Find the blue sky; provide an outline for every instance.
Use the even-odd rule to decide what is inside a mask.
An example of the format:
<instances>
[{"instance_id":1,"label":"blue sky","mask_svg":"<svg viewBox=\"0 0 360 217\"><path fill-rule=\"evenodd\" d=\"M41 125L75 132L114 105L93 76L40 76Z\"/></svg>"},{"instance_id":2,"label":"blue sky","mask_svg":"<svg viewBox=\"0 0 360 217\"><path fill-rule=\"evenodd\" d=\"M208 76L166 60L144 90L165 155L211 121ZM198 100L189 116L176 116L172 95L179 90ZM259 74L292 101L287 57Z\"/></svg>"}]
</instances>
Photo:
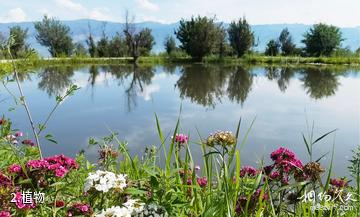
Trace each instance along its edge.
<instances>
[{"instance_id":1,"label":"blue sky","mask_svg":"<svg viewBox=\"0 0 360 217\"><path fill-rule=\"evenodd\" d=\"M220 1L200 0L94 0L0 0L0 22L13 22L32 21L39 20L45 14L56 17L63 20L70 20L83 18L87 18L120 22L124 20L124 14L127 8L131 14L135 15L136 21L156 21L164 23L170 23L175 22L183 17L188 19L192 15L201 15L216 16L218 20L228 22L239 17L246 16L250 23L255 24L296 23L312 24L314 23L323 22L343 27L347 27L360 26L360 0L222 0Z\"/></svg>"}]
</instances>

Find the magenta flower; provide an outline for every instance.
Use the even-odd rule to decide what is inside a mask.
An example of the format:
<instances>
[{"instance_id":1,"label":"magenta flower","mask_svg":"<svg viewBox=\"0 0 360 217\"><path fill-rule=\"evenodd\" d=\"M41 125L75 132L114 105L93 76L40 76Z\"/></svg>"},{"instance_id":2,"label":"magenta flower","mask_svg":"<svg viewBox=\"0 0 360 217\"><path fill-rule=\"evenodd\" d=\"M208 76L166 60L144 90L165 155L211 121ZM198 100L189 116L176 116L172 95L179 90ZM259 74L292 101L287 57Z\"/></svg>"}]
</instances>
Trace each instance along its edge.
<instances>
[{"instance_id":1,"label":"magenta flower","mask_svg":"<svg viewBox=\"0 0 360 217\"><path fill-rule=\"evenodd\" d=\"M30 140L28 139L26 139L22 141L22 144L32 146L36 146L36 144Z\"/></svg>"},{"instance_id":2,"label":"magenta flower","mask_svg":"<svg viewBox=\"0 0 360 217\"><path fill-rule=\"evenodd\" d=\"M2 125L6 123L6 120L2 118L1 120L0 118L0 125Z\"/></svg>"},{"instance_id":3,"label":"magenta flower","mask_svg":"<svg viewBox=\"0 0 360 217\"><path fill-rule=\"evenodd\" d=\"M341 179L330 179L330 183L332 186L340 188L347 187L348 183L345 179L339 178Z\"/></svg>"},{"instance_id":4,"label":"magenta flower","mask_svg":"<svg viewBox=\"0 0 360 217\"><path fill-rule=\"evenodd\" d=\"M200 177L202 178L197 178L197 182L200 187L205 187L206 186L208 182L206 177Z\"/></svg>"},{"instance_id":5,"label":"magenta flower","mask_svg":"<svg viewBox=\"0 0 360 217\"><path fill-rule=\"evenodd\" d=\"M10 174L11 173L18 174L22 172L22 167L20 165L16 164L11 164L13 165L9 166L8 170Z\"/></svg>"},{"instance_id":6,"label":"magenta flower","mask_svg":"<svg viewBox=\"0 0 360 217\"><path fill-rule=\"evenodd\" d=\"M11 180L0 171L0 187L8 187L12 185L12 184Z\"/></svg>"},{"instance_id":7,"label":"magenta flower","mask_svg":"<svg viewBox=\"0 0 360 217\"><path fill-rule=\"evenodd\" d=\"M26 164L27 168L32 169L41 169L53 172L53 175L54 173L56 177L63 177L72 169L77 169L78 165L75 160L74 160L63 155L56 155L51 157L45 158L41 160L31 160Z\"/></svg>"},{"instance_id":8,"label":"magenta flower","mask_svg":"<svg viewBox=\"0 0 360 217\"><path fill-rule=\"evenodd\" d=\"M250 177L253 177L257 175L257 171L254 167L250 166L243 166L245 167L241 168L240 173L240 177L245 177L246 175Z\"/></svg>"},{"instance_id":9,"label":"magenta flower","mask_svg":"<svg viewBox=\"0 0 360 217\"><path fill-rule=\"evenodd\" d=\"M33 202L35 201L31 201L31 204L24 204L23 201L22 193L20 192L16 192L15 197L15 203L18 209L31 209L36 207L35 203Z\"/></svg>"},{"instance_id":10,"label":"magenta flower","mask_svg":"<svg viewBox=\"0 0 360 217\"><path fill-rule=\"evenodd\" d=\"M0 217L11 217L11 216L10 212L6 211L0 211Z\"/></svg>"},{"instance_id":11,"label":"magenta flower","mask_svg":"<svg viewBox=\"0 0 360 217\"><path fill-rule=\"evenodd\" d=\"M67 216L71 216L84 215L91 215L93 213L92 209L89 204L79 203L79 202L72 205L67 212Z\"/></svg>"},{"instance_id":12,"label":"magenta flower","mask_svg":"<svg viewBox=\"0 0 360 217\"><path fill-rule=\"evenodd\" d=\"M178 144L183 144L188 143L188 136L184 134L176 134L175 138L175 142L180 143Z\"/></svg>"},{"instance_id":13,"label":"magenta flower","mask_svg":"<svg viewBox=\"0 0 360 217\"><path fill-rule=\"evenodd\" d=\"M15 136L18 137L22 137L23 135L24 134L20 131L19 131L15 133Z\"/></svg>"},{"instance_id":14,"label":"magenta flower","mask_svg":"<svg viewBox=\"0 0 360 217\"><path fill-rule=\"evenodd\" d=\"M269 177L271 180L276 180L281 176L279 172L277 171L275 171L271 173Z\"/></svg>"}]
</instances>

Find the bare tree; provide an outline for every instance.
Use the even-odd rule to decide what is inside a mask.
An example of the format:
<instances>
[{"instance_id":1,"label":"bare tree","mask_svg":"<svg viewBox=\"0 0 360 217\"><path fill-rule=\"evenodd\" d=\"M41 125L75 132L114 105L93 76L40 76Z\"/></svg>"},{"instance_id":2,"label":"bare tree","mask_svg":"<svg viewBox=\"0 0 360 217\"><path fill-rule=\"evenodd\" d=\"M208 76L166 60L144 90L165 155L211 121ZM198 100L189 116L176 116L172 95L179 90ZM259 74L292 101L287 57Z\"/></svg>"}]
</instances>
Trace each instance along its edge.
<instances>
[{"instance_id":1,"label":"bare tree","mask_svg":"<svg viewBox=\"0 0 360 217\"><path fill-rule=\"evenodd\" d=\"M133 58L135 63L137 62L138 58L142 55L148 55L150 52L152 48L155 43L154 38L151 33L151 30L147 28L144 28L139 31L137 30L136 25L134 21L135 20L134 16L130 21L128 11L126 11L125 20L124 34L125 34L126 41L130 54Z\"/></svg>"}]
</instances>

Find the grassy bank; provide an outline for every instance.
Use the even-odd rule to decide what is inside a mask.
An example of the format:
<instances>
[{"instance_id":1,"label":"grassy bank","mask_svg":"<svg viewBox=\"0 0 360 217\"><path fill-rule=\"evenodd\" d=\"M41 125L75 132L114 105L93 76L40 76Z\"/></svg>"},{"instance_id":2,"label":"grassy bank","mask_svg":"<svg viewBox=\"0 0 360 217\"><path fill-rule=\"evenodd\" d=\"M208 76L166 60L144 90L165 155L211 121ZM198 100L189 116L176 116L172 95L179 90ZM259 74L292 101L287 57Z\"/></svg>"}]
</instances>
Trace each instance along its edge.
<instances>
[{"instance_id":1,"label":"grassy bank","mask_svg":"<svg viewBox=\"0 0 360 217\"><path fill-rule=\"evenodd\" d=\"M318 65L340 66L360 68L360 57L286 57L278 56L274 57L254 55L247 55L242 58L228 57L223 58L213 57L212 56L204 58L202 63L215 64L254 64L267 66L271 65L282 66L286 66L290 65L295 66L311 66ZM104 65L129 64L133 63L133 59L131 57L117 58L85 58L74 57L72 58L52 58L17 60L15 62L18 68L29 70L45 66L68 65L86 65L90 64L95 65ZM147 57L140 57L137 64L144 65L169 64L185 64L196 63L189 57L178 57L156 56L151 56ZM0 75L11 72L11 62L8 60L2 60L0 63Z\"/></svg>"}]
</instances>

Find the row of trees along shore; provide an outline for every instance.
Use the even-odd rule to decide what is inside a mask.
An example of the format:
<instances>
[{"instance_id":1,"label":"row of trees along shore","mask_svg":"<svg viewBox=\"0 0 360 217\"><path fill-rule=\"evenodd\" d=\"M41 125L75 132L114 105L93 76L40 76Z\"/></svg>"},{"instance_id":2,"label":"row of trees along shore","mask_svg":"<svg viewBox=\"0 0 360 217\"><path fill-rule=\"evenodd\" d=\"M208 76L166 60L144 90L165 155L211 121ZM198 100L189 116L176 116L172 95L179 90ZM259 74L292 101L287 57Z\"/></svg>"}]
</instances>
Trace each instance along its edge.
<instances>
[{"instance_id":1,"label":"row of trees along shore","mask_svg":"<svg viewBox=\"0 0 360 217\"><path fill-rule=\"evenodd\" d=\"M90 24L86 43L74 42L71 36L70 28L60 21L50 17L44 16L42 20L33 24L36 30L36 41L47 48L52 57L69 57L73 56L88 57L133 57L135 61L141 56L149 56L155 43L151 28L138 28L133 19L129 19L128 13L123 30L118 32L112 37L107 36L105 32L106 25L103 26L103 30L101 38L96 41L92 33ZM230 23L226 29L223 23L219 23L213 18L197 16L193 17L189 20L182 19L179 24L178 28L174 30L174 36L169 35L164 41L164 49L169 56L180 56L188 55L195 60L200 61L206 56L215 55L219 57L232 56L242 57L245 54L254 52L253 48L257 46L255 35L245 17L239 19ZM266 47L264 54L268 56L301 56L308 57L329 56L334 55L339 56L360 55L360 48L354 53L348 48L341 48L342 36L340 29L334 26L320 23L314 25L304 34L302 42L304 47L297 47L288 29L283 29L278 38L269 40ZM12 26L9 32L12 42L10 48L13 58L23 58L31 48L26 41L28 34L28 29L23 29L19 26ZM5 49L7 41L4 36L0 33L0 42L1 48L0 58L8 58L7 53ZM176 38L180 45L177 46Z\"/></svg>"}]
</instances>

